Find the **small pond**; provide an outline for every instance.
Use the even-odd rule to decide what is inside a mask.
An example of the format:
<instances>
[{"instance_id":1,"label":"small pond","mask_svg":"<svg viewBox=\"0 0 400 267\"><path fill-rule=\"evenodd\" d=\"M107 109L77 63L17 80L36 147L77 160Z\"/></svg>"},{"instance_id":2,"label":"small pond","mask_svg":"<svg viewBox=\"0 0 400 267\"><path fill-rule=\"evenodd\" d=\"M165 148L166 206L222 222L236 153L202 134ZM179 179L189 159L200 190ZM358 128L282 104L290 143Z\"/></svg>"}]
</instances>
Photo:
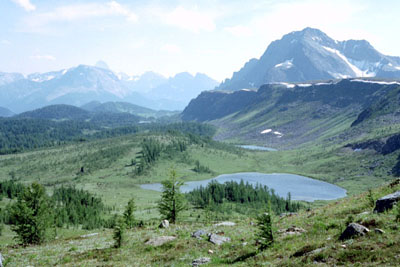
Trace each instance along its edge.
<instances>
[{"instance_id":1,"label":"small pond","mask_svg":"<svg viewBox=\"0 0 400 267\"><path fill-rule=\"evenodd\" d=\"M277 149L267 147L252 145L239 145L236 147L239 147L250 150L269 151L277 151Z\"/></svg>"},{"instance_id":2,"label":"small pond","mask_svg":"<svg viewBox=\"0 0 400 267\"><path fill-rule=\"evenodd\" d=\"M181 187L181 191L185 193L197 188L201 185L206 186L210 181L214 180L220 183L224 183L228 181L233 181L240 182L242 179L245 183L247 182L254 185L259 184L268 186L270 189L274 189L276 194L283 197L287 196L289 191L293 200L302 200L311 202L315 200L331 200L341 198L346 196L346 190L338 186L325 182L298 175L281 173L266 174L253 172L249 172L247 173L237 173L220 175L214 178L205 180L197 181L187 182ZM162 187L161 183L156 183L152 184L145 184L141 185L141 188L150 190L161 191Z\"/></svg>"}]
</instances>

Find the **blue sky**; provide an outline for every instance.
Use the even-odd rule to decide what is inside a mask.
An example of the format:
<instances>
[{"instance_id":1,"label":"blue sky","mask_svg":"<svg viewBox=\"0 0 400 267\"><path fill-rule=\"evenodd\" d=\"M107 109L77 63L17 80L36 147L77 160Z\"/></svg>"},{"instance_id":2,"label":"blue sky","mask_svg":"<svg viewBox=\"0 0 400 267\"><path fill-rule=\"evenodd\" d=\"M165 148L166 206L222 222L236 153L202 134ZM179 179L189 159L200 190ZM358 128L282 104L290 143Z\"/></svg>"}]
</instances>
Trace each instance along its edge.
<instances>
[{"instance_id":1,"label":"blue sky","mask_svg":"<svg viewBox=\"0 0 400 267\"><path fill-rule=\"evenodd\" d=\"M255 0L251 1L225 0L179 1L72 0L0 0L0 72L20 72L25 74L63 69L82 64L94 65L98 60L105 60L112 70L138 75L146 71L153 71L169 76L184 71L204 73L220 81L230 76L252 57L260 57L270 42L289 32L302 29L308 26L318 28L336 40L355 39L366 39L381 52L385 54L400 56L400 41L398 26L400 22L400 1L346 0L325 1L321 0Z\"/></svg>"}]
</instances>

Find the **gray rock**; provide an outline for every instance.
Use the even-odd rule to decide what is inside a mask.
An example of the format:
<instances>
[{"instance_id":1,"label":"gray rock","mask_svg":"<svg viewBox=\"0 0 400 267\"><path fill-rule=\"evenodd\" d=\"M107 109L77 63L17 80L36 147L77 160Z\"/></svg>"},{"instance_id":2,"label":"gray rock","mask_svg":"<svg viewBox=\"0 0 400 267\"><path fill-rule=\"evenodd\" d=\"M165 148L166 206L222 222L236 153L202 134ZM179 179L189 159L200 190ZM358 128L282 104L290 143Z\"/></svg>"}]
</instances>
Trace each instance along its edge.
<instances>
[{"instance_id":1,"label":"gray rock","mask_svg":"<svg viewBox=\"0 0 400 267\"><path fill-rule=\"evenodd\" d=\"M3 263L4 259L1 253L0 254L0 267L3 267Z\"/></svg>"},{"instance_id":2,"label":"gray rock","mask_svg":"<svg viewBox=\"0 0 400 267\"><path fill-rule=\"evenodd\" d=\"M307 231L302 228L294 226L292 226L286 229L282 229L278 230L278 233L280 233L284 236L295 235L299 235Z\"/></svg>"},{"instance_id":3,"label":"gray rock","mask_svg":"<svg viewBox=\"0 0 400 267\"><path fill-rule=\"evenodd\" d=\"M197 230L196 232L192 233L192 237L199 239L201 239L203 235L208 235L206 234L208 233L203 230Z\"/></svg>"},{"instance_id":4,"label":"gray rock","mask_svg":"<svg viewBox=\"0 0 400 267\"><path fill-rule=\"evenodd\" d=\"M200 258L193 260L192 265L193 266L197 266L209 263L211 260L211 259L207 257L204 257Z\"/></svg>"},{"instance_id":5,"label":"gray rock","mask_svg":"<svg viewBox=\"0 0 400 267\"><path fill-rule=\"evenodd\" d=\"M159 228L169 228L169 221L168 220L164 220L160 223Z\"/></svg>"},{"instance_id":6,"label":"gray rock","mask_svg":"<svg viewBox=\"0 0 400 267\"><path fill-rule=\"evenodd\" d=\"M379 234L384 234L385 232L385 231L379 228L375 228L374 231Z\"/></svg>"},{"instance_id":7,"label":"gray rock","mask_svg":"<svg viewBox=\"0 0 400 267\"><path fill-rule=\"evenodd\" d=\"M385 211L389 209L392 209L395 204L399 201L400 201L400 191L397 191L397 192L385 196L377 200L375 206L374 212L376 212L380 213Z\"/></svg>"},{"instance_id":8,"label":"gray rock","mask_svg":"<svg viewBox=\"0 0 400 267\"><path fill-rule=\"evenodd\" d=\"M228 237L222 236L215 234L209 234L209 241L214 244L219 245L220 245L226 242L230 242L232 240Z\"/></svg>"},{"instance_id":9,"label":"gray rock","mask_svg":"<svg viewBox=\"0 0 400 267\"><path fill-rule=\"evenodd\" d=\"M233 222L225 221L227 222L223 222L215 224L213 225L215 226L233 226L237 225Z\"/></svg>"},{"instance_id":10,"label":"gray rock","mask_svg":"<svg viewBox=\"0 0 400 267\"><path fill-rule=\"evenodd\" d=\"M176 237L172 236L162 236L158 237L152 238L145 243L146 245L159 246L160 246L168 242L172 241L176 239Z\"/></svg>"},{"instance_id":11,"label":"gray rock","mask_svg":"<svg viewBox=\"0 0 400 267\"><path fill-rule=\"evenodd\" d=\"M355 223L350 223L344 231L339 238L339 240L343 240L350 239L356 236L363 236L370 231L369 230L369 229L362 225Z\"/></svg>"}]
</instances>

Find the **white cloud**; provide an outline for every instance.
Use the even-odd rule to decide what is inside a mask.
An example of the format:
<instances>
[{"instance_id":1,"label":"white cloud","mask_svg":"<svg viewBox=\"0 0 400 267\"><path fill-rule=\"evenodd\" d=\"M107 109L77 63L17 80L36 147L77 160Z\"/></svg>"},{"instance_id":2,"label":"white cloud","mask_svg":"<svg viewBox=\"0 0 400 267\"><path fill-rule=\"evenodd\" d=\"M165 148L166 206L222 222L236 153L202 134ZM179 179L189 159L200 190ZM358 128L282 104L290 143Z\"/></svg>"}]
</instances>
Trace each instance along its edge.
<instances>
[{"instance_id":1,"label":"white cloud","mask_svg":"<svg viewBox=\"0 0 400 267\"><path fill-rule=\"evenodd\" d=\"M52 23L57 22L73 21L93 18L111 16L120 16L125 17L127 21L132 22L136 22L138 19L137 15L128 8L123 6L115 1L111 1L111 2L99 4L95 3L81 4L61 6L47 12L33 14L33 15L27 18L26 23L32 31L40 31L46 26Z\"/></svg>"},{"instance_id":2,"label":"white cloud","mask_svg":"<svg viewBox=\"0 0 400 267\"><path fill-rule=\"evenodd\" d=\"M343 36L343 29L347 28L354 33L358 32L348 24L355 18L357 13L365 8L362 2L358 1L354 1L338 0L334 2L325 0L304 0L306 1L287 2L279 1L264 8L264 12L260 11L249 22L224 28L225 30L238 37L249 36L263 36L267 43L276 39L280 39L282 35L296 30L300 30L306 27L314 27L326 31L327 35L337 33L338 36Z\"/></svg>"},{"instance_id":3,"label":"white cloud","mask_svg":"<svg viewBox=\"0 0 400 267\"><path fill-rule=\"evenodd\" d=\"M238 26L226 27L224 29L233 35L237 37L248 37L253 35L253 32L251 28L246 26L240 25L236 25Z\"/></svg>"},{"instance_id":4,"label":"white cloud","mask_svg":"<svg viewBox=\"0 0 400 267\"><path fill-rule=\"evenodd\" d=\"M181 52L181 48L179 46L172 44L164 44L161 48L160 50L168 53L175 53L173 54L179 53Z\"/></svg>"},{"instance_id":5,"label":"white cloud","mask_svg":"<svg viewBox=\"0 0 400 267\"><path fill-rule=\"evenodd\" d=\"M208 31L210 32L215 30L216 26L214 21L216 16L211 12L206 12L195 9L187 9L181 6L179 6L169 12L160 12L158 16L161 16L163 22L169 25L175 26L182 29L188 30L193 32Z\"/></svg>"},{"instance_id":6,"label":"white cloud","mask_svg":"<svg viewBox=\"0 0 400 267\"><path fill-rule=\"evenodd\" d=\"M34 55L29 57L32 59L39 60L43 60L54 61L57 59L54 56L50 55Z\"/></svg>"},{"instance_id":7,"label":"white cloud","mask_svg":"<svg viewBox=\"0 0 400 267\"><path fill-rule=\"evenodd\" d=\"M34 11L36 8L36 6L31 3L30 0L11 0L14 2L18 5L23 8L27 11Z\"/></svg>"}]
</instances>

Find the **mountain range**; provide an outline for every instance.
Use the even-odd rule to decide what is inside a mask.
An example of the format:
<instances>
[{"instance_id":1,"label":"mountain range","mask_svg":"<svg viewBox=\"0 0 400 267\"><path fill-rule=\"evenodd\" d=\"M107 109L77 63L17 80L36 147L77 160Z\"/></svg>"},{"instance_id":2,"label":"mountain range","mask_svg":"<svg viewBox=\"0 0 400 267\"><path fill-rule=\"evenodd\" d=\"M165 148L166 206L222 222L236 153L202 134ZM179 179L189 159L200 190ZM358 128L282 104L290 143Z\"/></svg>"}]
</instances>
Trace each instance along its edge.
<instances>
[{"instance_id":1,"label":"mountain range","mask_svg":"<svg viewBox=\"0 0 400 267\"><path fill-rule=\"evenodd\" d=\"M192 75L188 73L179 73L173 77L167 78L152 72L147 72L140 76L130 76L123 73L113 73L103 61L95 66L80 65L69 69L44 73L34 73L26 76L16 73L0 73L0 105L18 113L54 104L66 104L80 106L92 101L106 102L113 101L123 101L154 109L182 110L192 98L196 97L201 91L213 89L218 83L207 76L203 74Z\"/></svg>"},{"instance_id":2,"label":"mountain range","mask_svg":"<svg viewBox=\"0 0 400 267\"><path fill-rule=\"evenodd\" d=\"M216 88L218 90L238 90L246 88L257 88L266 83L289 82L300 82L322 80L361 77L400 78L400 57L386 56L379 52L368 42L364 40L357 40L337 41L331 38L318 29L306 28L304 30L292 32L283 36L282 39L272 42L268 47L262 56L258 59L251 59L237 72L235 72L231 78L227 79Z\"/></svg>"}]
</instances>

